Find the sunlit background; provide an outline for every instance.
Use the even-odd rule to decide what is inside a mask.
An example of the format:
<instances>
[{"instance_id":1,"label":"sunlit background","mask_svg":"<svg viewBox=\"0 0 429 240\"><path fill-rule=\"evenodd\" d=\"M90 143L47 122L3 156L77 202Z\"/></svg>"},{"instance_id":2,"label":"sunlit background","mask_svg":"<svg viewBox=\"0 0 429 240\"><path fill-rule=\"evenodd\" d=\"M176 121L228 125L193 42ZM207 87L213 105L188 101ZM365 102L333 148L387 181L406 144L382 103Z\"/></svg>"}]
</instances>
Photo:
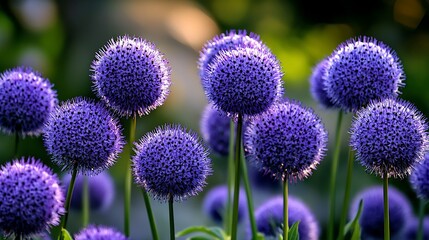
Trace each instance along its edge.
<instances>
[{"instance_id":1,"label":"sunlit background","mask_svg":"<svg viewBox=\"0 0 429 240\"><path fill-rule=\"evenodd\" d=\"M358 1L268 0L234 0L128 1L99 1L7 0L0 3L0 72L18 65L30 66L39 71L53 83L61 101L78 96L94 97L89 69L97 51L112 38L123 35L140 36L154 42L170 62L172 69L172 82L171 93L164 105L137 121L137 137L164 123L179 123L198 132L201 112L207 102L201 86L196 63L203 44L214 36L229 29L244 29L258 34L280 60L285 74L283 79L287 97L297 99L314 108L328 128L331 141L337 112L323 109L310 97L308 79L315 64L333 51L338 44L349 38L364 35L374 37L392 47L401 59L407 78L402 97L414 103L425 115L429 116L429 0L362 0ZM313 175L306 180L290 186L291 193L306 202L315 213L322 229L321 240L326 235L325 228L328 216L328 184L331 156L330 151ZM122 206L124 159L120 159L110 171L116 181L116 194L113 206L106 211L91 214L91 222L113 226L122 231ZM215 225L201 211L201 201L206 191L197 196L176 205L176 229L180 230L192 225ZM131 239L150 239L150 231L140 191L135 186L132 197L131 230ZM61 173L59 169L52 165L44 149L41 138L27 138L21 142L18 155L38 157ZM352 195L366 186L381 184L381 180L364 172L362 167L355 163ZM351 117L348 113L343 130L343 146L338 177L338 202L342 199L348 136L347 131ZM213 156L214 173L209 179L207 189L226 181L225 167L226 159ZM166 238L168 219L167 204L153 201L155 215L162 238ZM14 137L0 134L0 162L11 161ZM271 196L280 193L280 189L265 186L254 189L255 207ZM391 181L393 185L406 193L410 200L416 203L415 196L408 184L407 179ZM81 227L79 211L70 214L70 230L73 234ZM246 232L244 224L241 231Z\"/></svg>"}]
</instances>

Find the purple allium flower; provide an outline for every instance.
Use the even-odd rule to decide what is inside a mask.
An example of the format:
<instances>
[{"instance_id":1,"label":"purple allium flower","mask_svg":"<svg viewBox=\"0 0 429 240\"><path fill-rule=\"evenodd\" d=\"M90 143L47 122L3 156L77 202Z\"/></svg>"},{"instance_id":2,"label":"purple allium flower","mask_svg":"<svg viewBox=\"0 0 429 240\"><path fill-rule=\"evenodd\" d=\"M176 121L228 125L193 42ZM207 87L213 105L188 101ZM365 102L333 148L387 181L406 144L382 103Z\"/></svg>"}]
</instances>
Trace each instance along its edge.
<instances>
[{"instance_id":1,"label":"purple allium flower","mask_svg":"<svg viewBox=\"0 0 429 240\"><path fill-rule=\"evenodd\" d=\"M328 61L324 59L316 65L310 78L310 91L312 95L313 99L323 106L327 108L330 108L334 106L334 105L331 100L327 95L327 92L324 85L326 68Z\"/></svg>"},{"instance_id":2,"label":"purple allium flower","mask_svg":"<svg viewBox=\"0 0 429 240\"><path fill-rule=\"evenodd\" d=\"M427 128L426 121L422 115L411 103L398 99L386 99L379 102L372 102L366 107L358 111L354 120L350 131L351 133L350 144L356 152L357 160L370 172L382 176L385 172L390 177L402 177L408 175L413 164L422 159L428 145L427 141L428 137L426 132Z\"/></svg>"},{"instance_id":3,"label":"purple allium flower","mask_svg":"<svg viewBox=\"0 0 429 240\"><path fill-rule=\"evenodd\" d=\"M383 192L383 188L379 186L367 188L357 194L352 203L350 211L350 218L354 218L358 209L360 200L363 199L363 207L359 221L362 232L362 239L372 238L379 239L383 239L384 233L383 227L384 225L384 215ZM406 221L411 215L411 208L410 204L404 195L393 187L389 187L388 191L390 224L390 234L392 238L394 238L402 233L406 226Z\"/></svg>"},{"instance_id":4,"label":"purple allium flower","mask_svg":"<svg viewBox=\"0 0 429 240\"><path fill-rule=\"evenodd\" d=\"M417 239L418 227L418 218L415 218L414 216L407 220L407 224L404 235L402 239L405 240L415 240ZM423 239L427 240L428 238L429 240L429 217L425 217L423 221Z\"/></svg>"},{"instance_id":5,"label":"purple allium flower","mask_svg":"<svg viewBox=\"0 0 429 240\"><path fill-rule=\"evenodd\" d=\"M200 75L201 79L203 79L208 68L208 67L216 56L218 54L223 51L236 49L239 48L245 48L260 49L263 51L269 51L268 47L260 41L260 36L251 32L248 36L246 30L240 30L236 31L232 30L221 34L206 42L201 51L198 63L198 67L200 71Z\"/></svg>"},{"instance_id":6,"label":"purple allium flower","mask_svg":"<svg viewBox=\"0 0 429 240\"><path fill-rule=\"evenodd\" d=\"M250 124L246 132L246 146L249 156L264 173L269 175L276 179L281 179L300 180L308 176L324 156L327 140L327 132L318 116L310 109L303 106L297 101L289 100L285 100L276 104L266 112L254 118Z\"/></svg>"},{"instance_id":7,"label":"purple allium flower","mask_svg":"<svg viewBox=\"0 0 429 240\"><path fill-rule=\"evenodd\" d=\"M37 235L48 229L52 226L59 224L60 217L64 212L63 204L64 202L64 195L62 189L56 176L51 170L33 157L18 159L3 166L0 171L0 229L6 234L15 234L15 236L21 236L25 237Z\"/></svg>"},{"instance_id":8,"label":"purple allium flower","mask_svg":"<svg viewBox=\"0 0 429 240\"><path fill-rule=\"evenodd\" d=\"M225 185L221 185L214 188L210 189L210 191L205 195L203 205L203 210L214 222L222 223L227 205L228 201L228 187ZM246 197L244 190L240 189L239 195L238 216L239 223L246 215L247 206ZM232 198L232 193L231 196Z\"/></svg>"},{"instance_id":9,"label":"purple allium flower","mask_svg":"<svg viewBox=\"0 0 429 240\"><path fill-rule=\"evenodd\" d=\"M366 106L371 100L389 98L398 96L400 87L404 86L405 75L399 59L394 51L389 47L383 43L371 37L360 37L356 39L350 39L339 45L329 58L326 68L324 85L328 96L334 104L346 111L356 111L362 107Z\"/></svg>"},{"instance_id":10,"label":"purple allium flower","mask_svg":"<svg viewBox=\"0 0 429 240\"><path fill-rule=\"evenodd\" d=\"M414 169L411 172L410 178L409 179L412 186L418 197L422 199L429 200L429 153L426 153L424 157L423 161L414 165Z\"/></svg>"},{"instance_id":11,"label":"purple allium flower","mask_svg":"<svg viewBox=\"0 0 429 240\"><path fill-rule=\"evenodd\" d=\"M112 204L114 197L115 192L113 180L110 175L106 172L102 172L95 176L87 176L78 175L75 182L73 194L70 207L73 209L80 210L82 209L82 204L84 181L85 177L87 178L89 198L89 205L92 210L104 210L108 208ZM70 185L71 175L67 174L63 179L64 189L68 189L69 183Z\"/></svg>"},{"instance_id":12,"label":"purple allium flower","mask_svg":"<svg viewBox=\"0 0 429 240\"><path fill-rule=\"evenodd\" d=\"M168 94L171 83L170 75L171 69L168 62L162 53L158 50L154 44L141 38L124 36L118 37L116 41L112 39L107 45L96 54L96 59L92 64L91 69L93 73L92 78L96 94L110 107L116 111L119 115L127 117L138 114L139 115L147 114L152 110L163 104Z\"/></svg>"},{"instance_id":13,"label":"purple allium flower","mask_svg":"<svg viewBox=\"0 0 429 240\"><path fill-rule=\"evenodd\" d=\"M207 70L202 80L202 84L209 101L217 108L231 115L239 114L252 115L256 115L265 111L277 100L283 95L282 78L282 74L280 64L273 54L267 50L254 48L237 48L237 49L219 52L212 61Z\"/></svg>"},{"instance_id":14,"label":"purple allium flower","mask_svg":"<svg viewBox=\"0 0 429 240\"><path fill-rule=\"evenodd\" d=\"M117 156L122 149L124 142L121 133L121 128L117 120L113 118L103 104L94 102L83 98L75 98L64 103L53 112L46 125L44 136L44 140L47 151L51 155L54 162L65 169L70 170L76 165L79 172L85 173L97 174L102 171L113 165Z\"/></svg>"},{"instance_id":15,"label":"purple allium flower","mask_svg":"<svg viewBox=\"0 0 429 240\"><path fill-rule=\"evenodd\" d=\"M211 161L208 157L208 152L202 145L196 134L192 132L187 132L183 127L166 125L146 134L136 145L136 154L132 159L133 171L136 183L140 185L157 198L161 200L168 200L171 196L176 200L180 200L189 196L193 196L200 192L205 185L206 177L212 172L211 165Z\"/></svg>"},{"instance_id":16,"label":"purple allium flower","mask_svg":"<svg viewBox=\"0 0 429 240\"><path fill-rule=\"evenodd\" d=\"M283 196L278 196L270 199L261 205L255 212L255 219L258 231L262 233L267 237L274 237L281 234L284 221L283 216ZM319 228L316 219L310 209L301 201L293 197L289 196L288 201L288 223L290 228L295 222L299 221L298 231L300 240L316 240L319 236Z\"/></svg>"},{"instance_id":17,"label":"purple allium flower","mask_svg":"<svg viewBox=\"0 0 429 240\"><path fill-rule=\"evenodd\" d=\"M18 67L13 69L8 70L1 74L0 79L0 130L6 133L17 133L22 136L29 135L37 135L41 134L45 123L50 114L54 109L57 104L57 93L52 89L53 85L39 73L29 68Z\"/></svg>"},{"instance_id":18,"label":"purple allium flower","mask_svg":"<svg viewBox=\"0 0 429 240\"><path fill-rule=\"evenodd\" d=\"M216 109L210 103L204 109L200 124L201 132L203 139L208 145L212 151L222 156L227 156L229 152L230 130L230 125L231 119L224 113Z\"/></svg>"},{"instance_id":19,"label":"purple allium flower","mask_svg":"<svg viewBox=\"0 0 429 240\"><path fill-rule=\"evenodd\" d=\"M113 228L104 226L100 226L90 225L82 230L74 236L74 240L127 240L128 238L120 232Z\"/></svg>"},{"instance_id":20,"label":"purple allium flower","mask_svg":"<svg viewBox=\"0 0 429 240\"><path fill-rule=\"evenodd\" d=\"M256 166L250 165L249 168L249 177L251 181L253 186L261 190L268 191L274 191L278 190L281 185L281 182L277 179L272 178L270 175L265 174L259 170Z\"/></svg>"}]
</instances>

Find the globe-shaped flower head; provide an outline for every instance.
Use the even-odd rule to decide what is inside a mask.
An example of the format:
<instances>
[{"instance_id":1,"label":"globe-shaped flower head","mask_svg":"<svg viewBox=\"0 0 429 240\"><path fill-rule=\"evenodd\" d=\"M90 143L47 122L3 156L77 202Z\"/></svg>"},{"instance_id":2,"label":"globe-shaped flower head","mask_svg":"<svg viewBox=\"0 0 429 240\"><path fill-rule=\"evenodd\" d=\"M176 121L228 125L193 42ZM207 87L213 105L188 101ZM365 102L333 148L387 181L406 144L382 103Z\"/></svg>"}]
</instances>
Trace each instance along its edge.
<instances>
[{"instance_id":1,"label":"globe-shaped flower head","mask_svg":"<svg viewBox=\"0 0 429 240\"><path fill-rule=\"evenodd\" d=\"M246 30L240 30L236 31L232 30L214 37L213 39L206 42L201 51L198 63L198 67L200 71L200 75L201 79L203 79L208 68L208 67L216 56L218 54L223 51L236 49L242 47L244 47L256 49L260 49L264 51L269 51L268 47L261 42L259 35L251 32L248 36Z\"/></svg>"},{"instance_id":2,"label":"globe-shaped flower head","mask_svg":"<svg viewBox=\"0 0 429 240\"><path fill-rule=\"evenodd\" d=\"M427 143L428 137L426 131L427 128L425 120L421 113L411 104L405 101L397 99L385 99L385 100L371 103L365 108L358 111L352 124L350 144L355 151L357 160L370 172L380 176L387 174L387 177L402 177L408 175L412 166L417 161L423 158L424 153L427 148Z\"/></svg>"},{"instance_id":3,"label":"globe-shaped flower head","mask_svg":"<svg viewBox=\"0 0 429 240\"><path fill-rule=\"evenodd\" d=\"M359 221L362 231L362 239L383 239L384 233L383 227L384 225L383 189L382 187L377 186L368 188L357 194L357 195L353 201L350 211L350 218L354 218L358 210L359 203L362 198L363 201L363 207ZM393 240L402 233L406 226L407 221L411 215L411 208L410 204L404 195L394 188L390 187L388 191L389 191L388 199L389 203L389 212L390 234Z\"/></svg>"},{"instance_id":4,"label":"globe-shaped flower head","mask_svg":"<svg viewBox=\"0 0 429 240\"><path fill-rule=\"evenodd\" d=\"M163 104L169 92L169 87L171 83L170 76L170 67L168 62L155 45L143 39L134 37L122 36L124 37L118 37L116 41L112 40L102 49L96 55L96 59L92 64L91 69L93 73L92 78L96 94L121 116L128 117L134 115L140 115L147 114L152 110Z\"/></svg>"},{"instance_id":5,"label":"globe-shaped flower head","mask_svg":"<svg viewBox=\"0 0 429 240\"><path fill-rule=\"evenodd\" d=\"M13 69L8 70L1 74L0 79L0 130L6 133L16 133L22 136L29 135L39 135L42 131L45 123L50 114L54 109L57 104L57 94L52 88L52 84L38 73L30 68L17 67Z\"/></svg>"},{"instance_id":6,"label":"globe-shaped flower head","mask_svg":"<svg viewBox=\"0 0 429 240\"><path fill-rule=\"evenodd\" d=\"M283 196L278 196L270 199L261 205L255 212L255 218L257 229L267 237L276 237L282 233L283 215ZM288 223L290 228L294 223L299 221L298 232L300 240L317 240L319 236L319 228L316 219L310 209L301 201L293 197L289 196L288 201Z\"/></svg>"},{"instance_id":7,"label":"globe-shaped flower head","mask_svg":"<svg viewBox=\"0 0 429 240\"><path fill-rule=\"evenodd\" d=\"M221 51L215 55L208 67L202 79L202 83L205 93L212 104L217 108L233 116L237 114L246 115L256 115L265 111L277 100L283 95L282 78L282 73L280 64L273 54L267 49L262 48L239 47L235 49Z\"/></svg>"},{"instance_id":8,"label":"globe-shaped flower head","mask_svg":"<svg viewBox=\"0 0 429 240\"><path fill-rule=\"evenodd\" d=\"M414 169L412 171L409 179L412 186L418 197L425 200L429 200L429 153L426 153L423 160L419 163L414 165Z\"/></svg>"},{"instance_id":9,"label":"globe-shaped flower head","mask_svg":"<svg viewBox=\"0 0 429 240\"><path fill-rule=\"evenodd\" d=\"M87 100L82 98L75 98L64 103L56 109L47 122L44 134L44 142L47 150L56 164L68 170L77 167L78 172L96 174L113 165L124 144L123 138L121 134L121 129L117 120L113 118L101 103L96 103L91 100Z\"/></svg>"},{"instance_id":10,"label":"globe-shaped flower head","mask_svg":"<svg viewBox=\"0 0 429 240\"><path fill-rule=\"evenodd\" d=\"M230 124L231 120L226 114L220 111L215 108L209 103L205 108L202 116L200 125L201 129L201 133L204 140L208 145L213 152L218 154L222 156L227 156L229 152L230 130Z\"/></svg>"},{"instance_id":11,"label":"globe-shaped flower head","mask_svg":"<svg viewBox=\"0 0 429 240\"><path fill-rule=\"evenodd\" d=\"M327 132L318 116L311 110L302 106L299 102L290 100L284 100L283 102L276 104L266 112L256 117L250 124L246 132L246 146L249 156L263 172L277 179L281 179L300 180L308 176L324 156L327 140Z\"/></svg>"},{"instance_id":12,"label":"globe-shaped flower head","mask_svg":"<svg viewBox=\"0 0 429 240\"><path fill-rule=\"evenodd\" d=\"M334 106L334 105L331 100L328 96L324 84L325 78L324 80L326 68L328 61L324 59L316 65L310 78L310 91L312 95L313 99L315 99L318 103L327 108L330 108Z\"/></svg>"},{"instance_id":13,"label":"globe-shaped flower head","mask_svg":"<svg viewBox=\"0 0 429 240\"><path fill-rule=\"evenodd\" d=\"M224 219L224 214L226 213L226 209L228 201L228 187L225 185L221 185L211 189L204 198L203 205L203 210L214 222L222 223ZM239 195L238 216L238 223L245 217L246 213L247 205L245 193L243 189L240 189Z\"/></svg>"},{"instance_id":14,"label":"globe-shaped flower head","mask_svg":"<svg viewBox=\"0 0 429 240\"><path fill-rule=\"evenodd\" d=\"M86 177L87 179L89 198L89 205L91 210L98 211L102 211L108 208L112 204L115 192L113 180L110 175L106 172L102 172L95 176L90 176ZM77 210L82 210L83 194L85 176L79 175L76 178L70 208ZM68 189L69 183L70 185L71 175L67 174L63 179L64 189Z\"/></svg>"},{"instance_id":15,"label":"globe-shaped flower head","mask_svg":"<svg viewBox=\"0 0 429 240\"><path fill-rule=\"evenodd\" d=\"M76 240L127 240L128 238L120 232L113 228L104 226L89 225L89 226L83 229L73 237Z\"/></svg>"},{"instance_id":16,"label":"globe-shaped flower head","mask_svg":"<svg viewBox=\"0 0 429 240\"><path fill-rule=\"evenodd\" d=\"M201 144L195 133L188 132L183 128L179 126L171 126L167 125L159 128L145 135L136 146L136 153L132 160L133 170L135 181L155 197L161 200L167 200L171 198L176 200L180 200L189 196L193 196L200 192L205 184L206 177L211 173L211 162L208 156L208 152Z\"/></svg>"},{"instance_id":17,"label":"globe-shaped flower head","mask_svg":"<svg viewBox=\"0 0 429 240\"><path fill-rule=\"evenodd\" d=\"M14 234L15 236L28 237L40 234L49 229L51 226L59 224L60 217L64 212L63 206L64 200L64 195L62 189L56 176L50 169L34 158L30 157L14 161L3 166L0 171L0 229L5 235Z\"/></svg>"},{"instance_id":18,"label":"globe-shaped flower head","mask_svg":"<svg viewBox=\"0 0 429 240\"><path fill-rule=\"evenodd\" d=\"M407 240L416 240L418 235L418 220L416 217L412 216L408 221L407 219L407 223L404 235L402 239ZM423 220L423 239L429 239L429 217L425 217Z\"/></svg>"},{"instance_id":19,"label":"globe-shaped flower head","mask_svg":"<svg viewBox=\"0 0 429 240\"><path fill-rule=\"evenodd\" d=\"M371 100L375 100L387 98L396 97L399 93L399 88L404 85L405 76L399 59L394 51L389 47L376 39L368 37L361 37L357 39L351 39L339 45L329 58L326 68L324 85L328 96L334 104L346 111L356 111L362 107L366 106Z\"/></svg>"}]
</instances>

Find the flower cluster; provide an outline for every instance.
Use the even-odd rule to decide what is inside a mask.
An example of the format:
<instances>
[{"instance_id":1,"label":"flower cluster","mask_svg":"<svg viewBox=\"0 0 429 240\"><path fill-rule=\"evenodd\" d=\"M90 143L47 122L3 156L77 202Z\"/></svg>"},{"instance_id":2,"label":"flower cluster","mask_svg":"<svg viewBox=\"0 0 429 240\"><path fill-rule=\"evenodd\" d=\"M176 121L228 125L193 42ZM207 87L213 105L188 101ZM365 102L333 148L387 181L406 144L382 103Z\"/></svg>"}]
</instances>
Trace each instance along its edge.
<instances>
[{"instance_id":1,"label":"flower cluster","mask_svg":"<svg viewBox=\"0 0 429 240\"><path fill-rule=\"evenodd\" d=\"M1 74L0 79L0 130L7 133L16 133L22 136L29 135L38 135L42 132L44 125L50 114L54 109L57 104L57 94L52 88L52 84L39 73L30 68L19 67L8 70Z\"/></svg>"},{"instance_id":2,"label":"flower cluster","mask_svg":"<svg viewBox=\"0 0 429 240\"><path fill-rule=\"evenodd\" d=\"M161 200L167 200L171 198L179 200L195 195L201 191L207 177L212 172L210 159L208 157L208 152L201 144L195 133L186 131L182 126L167 126L158 128L152 132L146 134L136 145L136 153L132 160L133 164L133 170L136 183L143 187L157 198Z\"/></svg>"},{"instance_id":3,"label":"flower cluster","mask_svg":"<svg viewBox=\"0 0 429 240\"><path fill-rule=\"evenodd\" d=\"M410 182L414 190L419 198L427 200L429 199L429 153L426 153L422 162L415 164L414 168L410 176Z\"/></svg>"},{"instance_id":4,"label":"flower cluster","mask_svg":"<svg viewBox=\"0 0 429 240\"><path fill-rule=\"evenodd\" d=\"M308 176L323 158L327 141L327 133L321 121L313 111L303 106L298 102L290 100L284 100L283 102L276 104L266 112L256 117L250 124L246 133L246 148L249 156L259 167L262 171L276 179L300 180Z\"/></svg>"},{"instance_id":5,"label":"flower cluster","mask_svg":"<svg viewBox=\"0 0 429 240\"><path fill-rule=\"evenodd\" d=\"M324 59L316 65L317 66L313 69L312 74L310 78L310 91L314 99L323 106L327 108L330 108L334 106L334 105L329 97L328 97L324 82L325 82L325 79L324 79L327 66L328 62L326 59Z\"/></svg>"},{"instance_id":6,"label":"flower cluster","mask_svg":"<svg viewBox=\"0 0 429 240\"><path fill-rule=\"evenodd\" d=\"M76 167L79 172L92 174L93 173L98 173L114 164L116 158L122 149L124 143L119 124L104 107L101 103L96 103L90 100L79 98L75 98L64 103L53 112L46 125L44 136L44 140L47 151L52 156L52 160L61 167L69 170Z\"/></svg>"},{"instance_id":7,"label":"flower cluster","mask_svg":"<svg viewBox=\"0 0 429 240\"><path fill-rule=\"evenodd\" d=\"M223 222L226 211L228 200L228 187L225 185L221 185L211 189L204 198L203 205L203 211L214 221L219 223ZM245 193L243 189L240 189L239 195L238 216L238 223L246 216L247 204L245 197Z\"/></svg>"},{"instance_id":8,"label":"flower cluster","mask_svg":"<svg viewBox=\"0 0 429 240\"><path fill-rule=\"evenodd\" d=\"M16 160L3 166L0 171L0 229L6 234L13 234L17 237L27 237L37 235L41 233L50 227L59 223L59 218L64 212L63 206L64 202L64 194L56 176L51 170L33 157Z\"/></svg>"},{"instance_id":9,"label":"flower cluster","mask_svg":"<svg viewBox=\"0 0 429 240\"><path fill-rule=\"evenodd\" d=\"M210 104L206 106L203 112L200 125L201 127L201 132L203 139L208 145L213 152L218 154L222 156L227 156L229 152L230 133L230 129L231 121L225 113L219 111Z\"/></svg>"},{"instance_id":10,"label":"flower cluster","mask_svg":"<svg viewBox=\"0 0 429 240\"><path fill-rule=\"evenodd\" d=\"M118 38L116 41L112 40L102 49L97 53L96 58L91 67L93 72L92 77L96 94L120 115L128 117L134 115L140 115L147 114L152 110L163 104L169 92L171 70L168 62L155 45L141 38L124 36Z\"/></svg>"},{"instance_id":11,"label":"flower cluster","mask_svg":"<svg viewBox=\"0 0 429 240\"><path fill-rule=\"evenodd\" d=\"M74 236L74 240L127 240L128 238L114 228L102 226L90 225L82 230Z\"/></svg>"}]
</instances>

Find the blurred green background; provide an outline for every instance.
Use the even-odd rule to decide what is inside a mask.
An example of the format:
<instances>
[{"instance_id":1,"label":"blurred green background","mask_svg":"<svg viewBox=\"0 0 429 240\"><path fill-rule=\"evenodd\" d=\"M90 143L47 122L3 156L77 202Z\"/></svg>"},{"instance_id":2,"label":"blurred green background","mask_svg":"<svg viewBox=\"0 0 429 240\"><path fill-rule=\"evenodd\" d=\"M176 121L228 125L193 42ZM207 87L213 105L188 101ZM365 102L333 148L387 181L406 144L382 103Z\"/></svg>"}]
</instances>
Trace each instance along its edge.
<instances>
[{"instance_id":1,"label":"blurred green background","mask_svg":"<svg viewBox=\"0 0 429 240\"><path fill-rule=\"evenodd\" d=\"M313 174L307 180L291 185L290 191L309 205L316 215L322 230L321 240L325 235L325 225L328 217L328 184L333 134L336 117L336 111L322 109L310 96L308 79L315 64L333 51L338 44L349 38L363 35L372 36L392 47L401 59L407 78L402 97L414 103L425 115L429 117L429 0L362 0L358 1L268 0L241 0L121 1L87 1L83 0L65 1L41 0L2 0L0 7L0 72L18 65L32 66L53 82L61 101L77 96L96 97L91 89L90 67L96 52L112 38L126 34L140 36L154 42L170 61L172 68L172 81L171 92L165 104L148 115L138 119L137 132L138 137L164 123L179 123L198 132L201 112L207 101L201 87L196 64L200 50L205 41L220 33L230 29L243 29L257 33L279 58L285 73L284 82L287 97L297 99L314 108L322 118L330 133L330 139L328 155ZM110 171L115 178L117 193L111 210L91 215L91 222L110 225L122 230L122 202L124 159L120 159ZM201 211L201 201L205 192L176 206L176 229L180 230L191 225L214 225ZM136 186L133 191L131 233L132 239L150 239L149 227L141 195ZM52 165L44 149L41 138L26 138L20 143L19 156L35 156L51 166L59 173L59 169ZM348 138L348 128L352 117L349 113L343 126L343 146L338 176L338 202L342 199ZM370 185L381 184L381 180L366 173L360 165L355 163L352 195ZM225 181L225 159L213 156L214 173L208 180L208 188ZM167 234L168 213L166 204L153 201L156 216L161 234ZM11 161L14 137L0 134L0 162ZM256 207L270 196L280 193L280 189L264 188L254 188ZM404 192L416 207L416 199L406 180L393 180L392 184ZM70 216L70 231L74 234L80 227L80 214L73 211ZM341 207L338 203L338 213Z\"/></svg>"}]
</instances>

